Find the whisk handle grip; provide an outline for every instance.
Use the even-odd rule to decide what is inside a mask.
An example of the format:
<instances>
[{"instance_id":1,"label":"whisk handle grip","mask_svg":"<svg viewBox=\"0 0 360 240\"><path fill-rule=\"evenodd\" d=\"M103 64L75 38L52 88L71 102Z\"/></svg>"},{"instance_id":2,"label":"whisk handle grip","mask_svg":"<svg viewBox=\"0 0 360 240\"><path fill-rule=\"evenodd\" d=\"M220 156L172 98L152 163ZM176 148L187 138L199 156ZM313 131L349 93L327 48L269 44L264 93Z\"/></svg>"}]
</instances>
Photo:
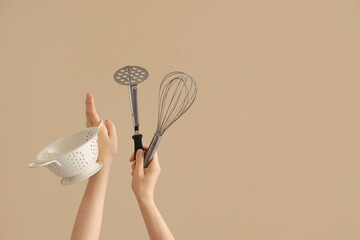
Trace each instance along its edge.
<instances>
[{"instance_id":1,"label":"whisk handle grip","mask_svg":"<svg viewBox=\"0 0 360 240\"><path fill-rule=\"evenodd\" d=\"M153 138L151 142L148 150L145 157L145 162L144 167L146 168L150 163L151 162L158 147L162 136L156 133Z\"/></svg>"},{"instance_id":2,"label":"whisk handle grip","mask_svg":"<svg viewBox=\"0 0 360 240\"><path fill-rule=\"evenodd\" d=\"M134 158L136 161L136 154L137 150L142 149L143 149L142 140L142 136L143 138L142 134L136 134L132 136L132 137L134 141Z\"/></svg>"}]
</instances>

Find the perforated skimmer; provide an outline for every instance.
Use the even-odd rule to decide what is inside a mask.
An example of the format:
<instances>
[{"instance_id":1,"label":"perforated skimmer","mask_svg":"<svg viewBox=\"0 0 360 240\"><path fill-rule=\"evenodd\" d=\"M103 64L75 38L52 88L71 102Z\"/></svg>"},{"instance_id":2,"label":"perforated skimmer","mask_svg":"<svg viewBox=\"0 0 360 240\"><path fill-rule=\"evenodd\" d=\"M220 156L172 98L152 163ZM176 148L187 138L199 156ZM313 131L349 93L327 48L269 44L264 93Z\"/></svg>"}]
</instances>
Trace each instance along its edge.
<instances>
[{"instance_id":1,"label":"perforated skimmer","mask_svg":"<svg viewBox=\"0 0 360 240\"><path fill-rule=\"evenodd\" d=\"M140 134L139 127L138 101L137 98L137 84L141 83L147 79L149 75L148 71L144 68L137 66L126 66L116 71L113 77L116 82L122 85L129 86L129 91L131 107L132 117L134 128L134 134L132 137L134 140L134 154L139 149L143 149L142 142L142 134Z\"/></svg>"}]
</instances>

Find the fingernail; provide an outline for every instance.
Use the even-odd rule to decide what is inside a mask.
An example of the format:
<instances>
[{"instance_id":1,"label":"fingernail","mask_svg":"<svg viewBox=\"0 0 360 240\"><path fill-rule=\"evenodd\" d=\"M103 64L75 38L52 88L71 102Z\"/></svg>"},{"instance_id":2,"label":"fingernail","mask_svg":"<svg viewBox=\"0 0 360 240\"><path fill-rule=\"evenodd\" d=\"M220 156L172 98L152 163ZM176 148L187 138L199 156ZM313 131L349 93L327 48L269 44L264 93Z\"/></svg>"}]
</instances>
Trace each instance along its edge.
<instances>
[{"instance_id":1,"label":"fingernail","mask_svg":"<svg viewBox=\"0 0 360 240\"><path fill-rule=\"evenodd\" d=\"M137 156L139 157L143 157L144 154L142 149L139 149L137 152Z\"/></svg>"}]
</instances>

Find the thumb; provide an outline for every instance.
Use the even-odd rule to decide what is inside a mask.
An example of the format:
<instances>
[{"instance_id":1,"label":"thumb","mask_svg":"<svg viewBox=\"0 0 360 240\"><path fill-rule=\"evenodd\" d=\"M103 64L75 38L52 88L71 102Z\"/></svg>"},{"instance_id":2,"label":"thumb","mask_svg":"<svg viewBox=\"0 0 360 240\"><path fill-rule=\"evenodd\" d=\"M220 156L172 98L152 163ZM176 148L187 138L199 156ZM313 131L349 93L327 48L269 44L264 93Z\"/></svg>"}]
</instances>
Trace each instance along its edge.
<instances>
[{"instance_id":1,"label":"thumb","mask_svg":"<svg viewBox=\"0 0 360 240\"><path fill-rule=\"evenodd\" d=\"M136 153L136 161L135 170L136 174L140 176L144 175L144 153L142 149L138 149Z\"/></svg>"},{"instance_id":2,"label":"thumb","mask_svg":"<svg viewBox=\"0 0 360 240\"><path fill-rule=\"evenodd\" d=\"M115 126L111 121L110 119L106 119L105 122L105 124L107 128L109 137L111 138L115 138L115 139L117 138Z\"/></svg>"}]
</instances>

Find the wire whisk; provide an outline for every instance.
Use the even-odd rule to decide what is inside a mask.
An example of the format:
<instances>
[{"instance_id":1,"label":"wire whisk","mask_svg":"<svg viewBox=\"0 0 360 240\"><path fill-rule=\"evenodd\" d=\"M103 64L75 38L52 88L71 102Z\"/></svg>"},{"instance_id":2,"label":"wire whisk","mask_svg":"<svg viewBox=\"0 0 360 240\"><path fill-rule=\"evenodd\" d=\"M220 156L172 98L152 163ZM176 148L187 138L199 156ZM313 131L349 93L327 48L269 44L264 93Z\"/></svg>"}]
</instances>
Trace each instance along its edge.
<instances>
[{"instance_id":1,"label":"wire whisk","mask_svg":"<svg viewBox=\"0 0 360 240\"><path fill-rule=\"evenodd\" d=\"M176 71L168 74L164 77L162 81L159 89L158 102L158 119L157 128L153 138L151 142L147 153L145 157L145 168L150 163L154 155L162 137L166 130L186 112L192 105L196 98L197 93L198 89L196 81L189 75L182 72Z\"/></svg>"}]
</instances>

